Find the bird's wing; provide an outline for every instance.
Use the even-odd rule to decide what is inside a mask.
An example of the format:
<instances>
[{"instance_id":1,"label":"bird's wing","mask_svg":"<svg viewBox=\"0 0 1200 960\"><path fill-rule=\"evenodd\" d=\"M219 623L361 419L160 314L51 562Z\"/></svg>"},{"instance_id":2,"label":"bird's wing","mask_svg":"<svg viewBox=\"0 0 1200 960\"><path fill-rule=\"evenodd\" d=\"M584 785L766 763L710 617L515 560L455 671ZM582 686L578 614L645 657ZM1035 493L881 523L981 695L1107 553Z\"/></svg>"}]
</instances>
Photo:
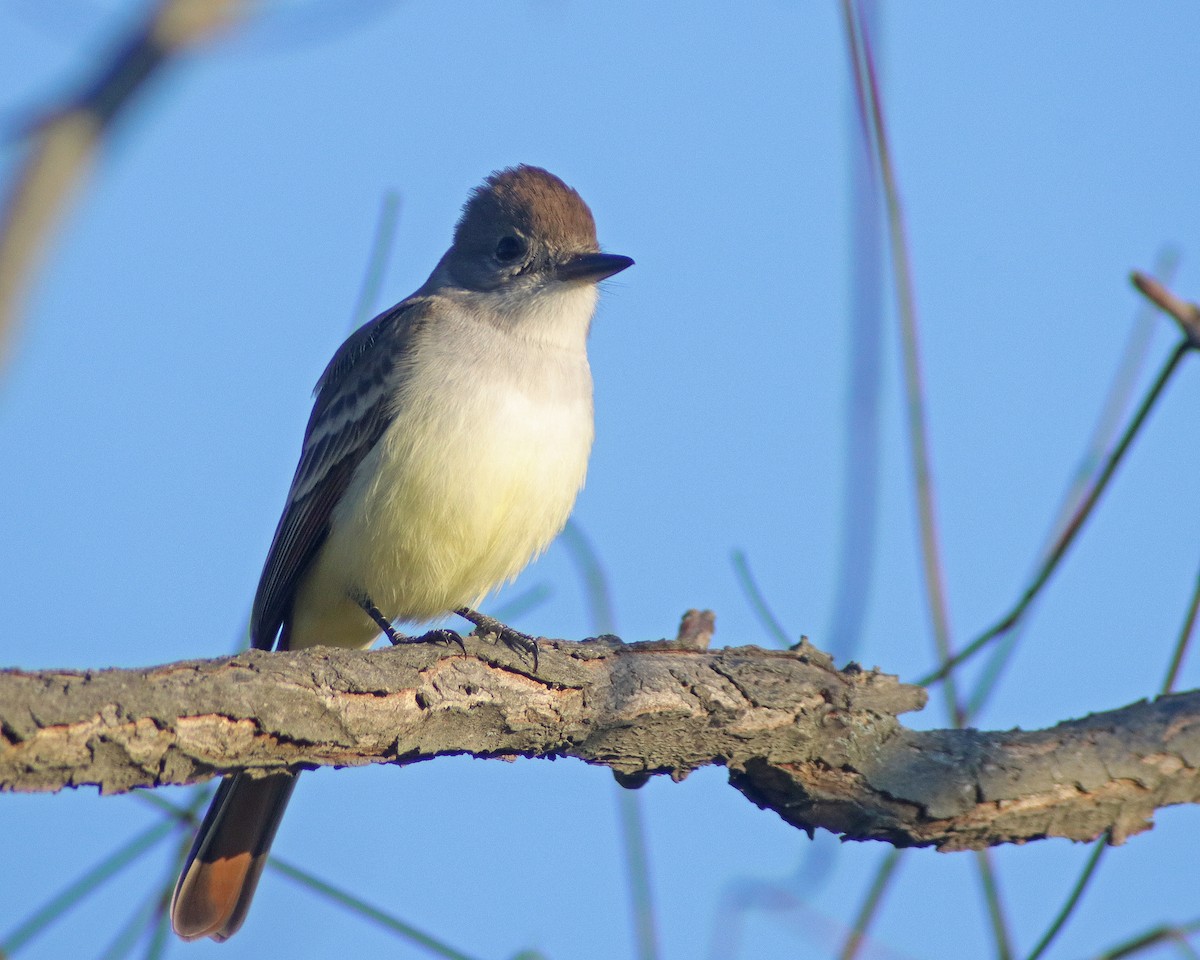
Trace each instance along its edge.
<instances>
[{"instance_id":1,"label":"bird's wing","mask_svg":"<svg viewBox=\"0 0 1200 960\"><path fill-rule=\"evenodd\" d=\"M260 578L251 616L251 643L254 648L270 649L289 613L298 584L328 534L331 513L346 490L354 472L393 420L392 399L397 385L396 362L429 313L429 301L409 298L362 326L341 345L317 383L315 404L305 432L300 460Z\"/></svg>"}]
</instances>

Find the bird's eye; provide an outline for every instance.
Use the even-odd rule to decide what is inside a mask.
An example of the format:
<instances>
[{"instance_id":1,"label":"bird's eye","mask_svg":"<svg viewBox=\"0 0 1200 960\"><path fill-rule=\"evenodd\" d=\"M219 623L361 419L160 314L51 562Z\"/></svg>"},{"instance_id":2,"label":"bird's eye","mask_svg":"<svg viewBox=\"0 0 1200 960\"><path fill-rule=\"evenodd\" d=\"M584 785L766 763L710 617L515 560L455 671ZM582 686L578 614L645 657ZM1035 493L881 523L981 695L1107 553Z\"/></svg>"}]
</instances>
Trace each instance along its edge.
<instances>
[{"instance_id":1,"label":"bird's eye","mask_svg":"<svg viewBox=\"0 0 1200 960\"><path fill-rule=\"evenodd\" d=\"M519 259L525 254L526 244L520 237L509 235L499 240L495 250L495 258L502 263L510 263Z\"/></svg>"}]
</instances>

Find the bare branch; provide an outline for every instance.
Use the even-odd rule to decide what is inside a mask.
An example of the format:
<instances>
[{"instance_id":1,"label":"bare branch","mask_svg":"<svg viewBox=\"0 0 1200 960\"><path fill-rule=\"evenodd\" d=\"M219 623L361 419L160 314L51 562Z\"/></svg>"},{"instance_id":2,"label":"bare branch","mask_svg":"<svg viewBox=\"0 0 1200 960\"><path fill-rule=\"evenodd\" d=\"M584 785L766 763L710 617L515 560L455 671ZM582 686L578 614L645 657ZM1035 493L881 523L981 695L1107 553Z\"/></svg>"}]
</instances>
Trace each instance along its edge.
<instances>
[{"instance_id":1,"label":"bare branch","mask_svg":"<svg viewBox=\"0 0 1200 960\"><path fill-rule=\"evenodd\" d=\"M65 104L38 121L29 132L29 152L15 175L12 190L0 205L0 367L6 361L9 342L22 297L30 284L36 264L54 229L91 166L96 151L113 120L128 108L135 96L172 59L182 51L222 32L244 15L251 0L158 0L143 21L101 62L95 75Z\"/></svg>"},{"instance_id":2,"label":"bare branch","mask_svg":"<svg viewBox=\"0 0 1200 960\"><path fill-rule=\"evenodd\" d=\"M1184 300L1154 278L1145 273L1134 271L1131 276L1132 283L1147 299L1176 320L1191 348L1200 350L1200 306Z\"/></svg>"},{"instance_id":3,"label":"bare branch","mask_svg":"<svg viewBox=\"0 0 1200 960\"><path fill-rule=\"evenodd\" d=\"M1110 829L1115 843L1143 829L1158 806L1200 801L1200 692L1166 697L1035 732L911 731L895 716L924 706L924 690L852 664L841 671L808 643L787 652L738 647L707 652L672 641L625 645L615 641L542 641L538 676L506 648L468 636L466 651L421 643L368 652L321 649L291 653L248 652L237 657L183 662L136 670L0 672L0 791L55 791L67 786L97 785L104 793L196 781L227 771L413 762L462 752L482 757L571 757L610 767L631 783L647 772L681 778L702 765L725 764L735 788L800 828L827 828L846 837L961 850L1056 836L1088 841Z\"/></svg>"}]
</instances>

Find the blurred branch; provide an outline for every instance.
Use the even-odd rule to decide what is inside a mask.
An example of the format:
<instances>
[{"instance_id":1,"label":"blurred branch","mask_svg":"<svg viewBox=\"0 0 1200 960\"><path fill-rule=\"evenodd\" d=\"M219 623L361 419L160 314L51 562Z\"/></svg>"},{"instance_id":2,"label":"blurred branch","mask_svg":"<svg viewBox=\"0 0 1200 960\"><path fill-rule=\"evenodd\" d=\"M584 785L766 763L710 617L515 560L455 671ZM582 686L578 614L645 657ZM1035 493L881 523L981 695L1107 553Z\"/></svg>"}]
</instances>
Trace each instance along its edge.
<instances>
[{"instance_id":1,"label":"blurred branch","mask_svg":"<svg viewBox=\"0 0 1200 960\"><path fill-rule=\"evenodd\" d=\"M1064 497L1054 524L1055 535L1066 524L1073 510L1083 498L1090 480L1102 466L1104 456L1118 437L1121 420L1130 408L1147 360L1154 332L1157 328L1157 309L1152 301L1143 299L1139 304L1104 403ZM1167 245L1155 258L1155 275L1171 280L1177 271L1180 258L1178 249Z\"/></svg>"},{"instance_id":2,"label":"blurred branch","mask_svg":"<svg viewBox=\"0 0 1200 960\"><path fill-rule=\"evenodd\" d=\"M849 343L844 399L843 456L836 592L828 635L831 651L840 658L853 656L860 645L874 579L880 503L881 422L885 305L881 189L878 177L874 141L862 97L861 83L857 83L855 105L849 112L852 125L850 154L849 279ZM869 0L856 4L864 33L877 36L881 4Z\"/></svg>"},{"instance_id":3,"label":"blurred branch","mask_svg":"<svg viewBox=\"0 0 1200 960\"><path fill-rule=\"evenodd\" d=\"M0 957L8 957L15 953L47 927L122 870L133 863L172 831L174 824L168 820L161 820L120 847L65 888L0 939Z\"/></svg>"},{"instance_id":4,"label":"blurred branch","mask_svg":"<svg viewBox=\"0 0 1200 960\"><path fill-rule=\"evenodd\" d=\"M860 110L869 120L885 204L902 350L908 447L913 471L925 591L939 663L945 664L952 657L949 606L942 562L928 426L914 275L909 250L906 225L887 133L884 110L870 38L853 0L844 0L842 5ZM952 674L945 675L948 715L955 726L962 726L963 716Z\"/></svg>"},{"instance_id":5,"label":"blurred branch","mask_svg":"<svg viewBox=\"0 0 1200 960\"><path fill-rule=\"evenodd\" d=\"M990 849L975 851L977 867L986 905L996 951L997 960L1012 960L1013 956L1012 936L1009 930L1006 912L1000 888L999 879Z\"/></svg>"},{"instance_id":6,"label":"blurred branch","mask_svg":"<svg viewBox=\"0 0 1200 960\"><path fill-rule=\"evenodd\" d=\"M655 960L660 956L658 929L649 870L649 856L645 818L639 794L635 792L649 780L649 773L637 773L630 776L614 771L615 782L621 787L616 793L620 827L633 922L635 946L639 960ZM590 612L591 628L599 634L609 634L617 628L611 589L605 566L590 539L577 521L569 519L560 539L575 562ZM685 638L695 639L703 615L698 611L689 611L681 625L678 639L683 646ZM706 610L709 630L699 647L706 647L712 635L713 614Z\"/></svg>"},{"instance_id":7,"label":"blurred branch","mask_svg":"<svg viewBox=\"0 0 1200 960\"><path fill-rule=\"evenodd\" d=\"M1189 351L1200 349L1200 306L1181 299L1156 280L1141 272L1133 272L1132 279L1134 286L1153 303L1176 320L1184 335L1168 358L1086 495L1082 496L1070 520L1066 523L1029 584L1013 608L995 624L941 665L937 670L917 682L928 685L950 676L955 668L1016 626L1046 584L1069 549L1111 480L1121 462L1170 380Z\"/></svg>"},{"instance_id":8,"label":"blurred branch","mask_svg":"<svg viewBox=\"0 0 1200 960\"><path fill-rule=\"evenodd\" d=\"M871 20L863 0L842 0L841 4L859 114L862 118L863 138L874 156L885 205L896 302L900 324L908 443L915 490L924 584L938 662L944 666L952 657L949 605L941 558L930 445L925 410L925 392L915 294L915 283L898 183L892 160L870 34ZM895 865L883 864L841 954L847 960L855 957L870 927ZM944 692L948 717L955 728L964 727L964 715L953 674L946 674Z\"/></svg>"},{"instance_id":9,"label":"blurred branch","mask_svg":"<svg viewBox=\"0 0 1200 960\"><path fill-rule=\"evenodd\" d=\"M579 523L572 518L567 521L560 538L576 567L588 605L591 628L601 635L615 630L616 619L609 581L604 566L595 548Z\"/></svg>"},{"instance_id":10,"label":"blurred branch","mask_svg":"<svg viewBox=\"0 0 1200 960\"><path fill-rule=\"evenodd\" d=\"M1055 916L1048 928L1028 955L1025 960L1039 960L1044 954L1074 912L1079 901L1092 879L1107 848L1107 844L1096 844L1088 858L1082 871L1072 888L1065 902Z\"/></svg>"},{"instance_id":11,"label":"blurred branch","mask_svg":"<svg viewBox=\"0 0 1200 960\"><path fill-rule=\"evenodd\" d=\"M338 904L357 916L422 948L431 954L452 960L474 960L471 956L460 951L406 922L354 895L317 877L309 871L273 855L268 862L268 866L302 886Z\"/></svg>"},{"instance_id":12,"label":"blurred branch","mask_svg":"<svg viewBox=\"0 0 1200 960\"><path fill-rule=\"evenodd\" d=\"M1130 408L1147 359L1158 318L1155 305L1143 299L1139 305L1100 412L1055 513L1045 541L1037 553L1043 559L1051 550L1102 469L1106 455L1117 439L1122 419ZM994 647L967 697L966 710L968 723L980 714L996 689L1030 621L1024 617ZM1176 247L1166 245L1155 259L1155 275L1172 278L1177 270L1180 258Z\"/></svg>"},{"instance_id":13,"label":"blurred branch","mask_svg":"<svg viewBox=\"0 0 1200 960\"><path fill-rule=\"evenodd\" d=\"M1163 682L1162 693L1169 693L1173 691L1185 656L1192 639L1200 610L1200 576L1199 574L1190 600L1181 630L1173 651L1172 659Z\"/></svg>"},{"instance_id":14,"label":"blurred branch","mask_svg":"<svg viewBox=\"0 0 1200 960\"><path fill-rule=\"evenodd\" d=\"M1200 920L1193 920L1189 923L1174 925L1161 925L1128 940L1099 955L1097 960L1116 960L1149 952L1161 944L1172 943L1190 948L1190 938L1200 932Z\"/></svg>"},{"instance_id":15,"label":"blurred branch","mask_svg":"<svg viewBox=\"0 0 1200 960\"><path fill-rule=\"evenodd\" d=\"M794 642L773 611L757 582L749 565L748 558L743 550L734 550L731 555L731 560L739 585L764 629L773 636L781 647L788 647Z\"/></svg>"},{"instance_id":16,"label":"blurred branch","mask_svg":"<svg viewBox=\"0 0 1200 960\"><path fill-rule=\"evenodd\" d=\"M351 329L355 329L369 320L375 313L384 276L387 269L387 261L391 253L399 220L400 196L396 191L389 190L384 193L362 285L352 314Z\"/></svg>"},{"instance_id":17,"label":"blurred branch","mask_svg":"<svg viewBox=\"0 0 1200 960\"><path fill-rule=\"evenodd\" d=\"M1056 836L1088 841L1109 830L1115 844L1144 829L1158 806L1200 801L1200 692L1165 697L1034 732L914 731L902 727L895 716L924 706L924 691L852 665L839 672L827 656L806 643L788 652L746 647L698 651L674 640L646 643L542 641L538 675L505 646L466 637L467 653L428 643L375 651L248 652L239 656L132 670L0 672L0 790L53 792L67 786L98 785L103 793L195 781L236 770L267 772L325 765L404 764L463 752L481 757L573 757L621 771L667 774L677 781L703 765L723 764L737 790L802 829L824 828L847 837L956 850Z\"/></svg>"},{"instance_id":18,"label":"blurred branch","mask_svg":"<svg viewBox=\"0 0 1200 960\"><path fill-rule=\"evenodd\" d=\"M1094 877L1107 845L1102 843L1096 845L1063 906L1026 960L1040 960L1072 914L1083 894ZM1200 580L1198 578L1179 637L1176 643L1171 663L1161 689L1161 695L1172 693L1183 658L1191 639L1196 622L1197 610L1200 605ZM1186 944L1186 939L1179 941Z\"/></svg>"},{"instance_id":19,"label":"blurred branch","mask_svg":"<svg viewBox=\"0 0 1200 960\"><path fill-rule=\"evenodd\" d=\"M96 151L115 119L128 107L138 93L180 52L213 36L242 16L252 0L160 0L79 90L76 95L35 124L29 134L29 150L0 213L0 367L7 359L17 313L50 235L88 171Z\"/></svg>"},{"instance_id":20,"label":"blurred branch","mask_svg":"<svg viewBox=\"0 0 1200 960\"><path fill-rule=\"evenodd\" d=\"M1179 297L1154 278L1142 272L1136 271L1131 274L1131 282L1145 297L1174 319L1179 325L1189 347L1200 350L1200 307Z\"/></svg>"},{"instance_id":21,"label":"blurred branch","mask_svg":"<svg viewBox=\"0 0 1200 960\"><path fill-rule=\"evenodd\" d=\"M865 941L866 933L872 919L878 911L884 897L890 888L893 878L902 862L902 852L898 849L892 849L887 852L875 874L864 901L857 914L848 936L838 956L838 960L854 960Z\"/></svg>"}]
</instances>

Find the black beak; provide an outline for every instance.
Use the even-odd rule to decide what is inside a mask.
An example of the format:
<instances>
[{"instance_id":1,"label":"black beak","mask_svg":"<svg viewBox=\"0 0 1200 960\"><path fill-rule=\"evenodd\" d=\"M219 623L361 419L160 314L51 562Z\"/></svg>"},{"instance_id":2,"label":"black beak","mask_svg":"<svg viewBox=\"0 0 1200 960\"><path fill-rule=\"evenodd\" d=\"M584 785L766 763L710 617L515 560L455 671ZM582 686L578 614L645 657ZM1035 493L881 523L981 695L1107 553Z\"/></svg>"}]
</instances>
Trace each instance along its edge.
<instances>
[{"instance_id":1,"label":"black beak","mask_svg":"<svg viewBox=\"0 0 1200 960\"><path fill-rule=\"evenodd\" d=\"M631 258L620 255L600 253L577 254L558 264L555 269L555 276L562 281L582 281L598 282L610 277L634 264Z\"/></svg>"}]
</instances>

